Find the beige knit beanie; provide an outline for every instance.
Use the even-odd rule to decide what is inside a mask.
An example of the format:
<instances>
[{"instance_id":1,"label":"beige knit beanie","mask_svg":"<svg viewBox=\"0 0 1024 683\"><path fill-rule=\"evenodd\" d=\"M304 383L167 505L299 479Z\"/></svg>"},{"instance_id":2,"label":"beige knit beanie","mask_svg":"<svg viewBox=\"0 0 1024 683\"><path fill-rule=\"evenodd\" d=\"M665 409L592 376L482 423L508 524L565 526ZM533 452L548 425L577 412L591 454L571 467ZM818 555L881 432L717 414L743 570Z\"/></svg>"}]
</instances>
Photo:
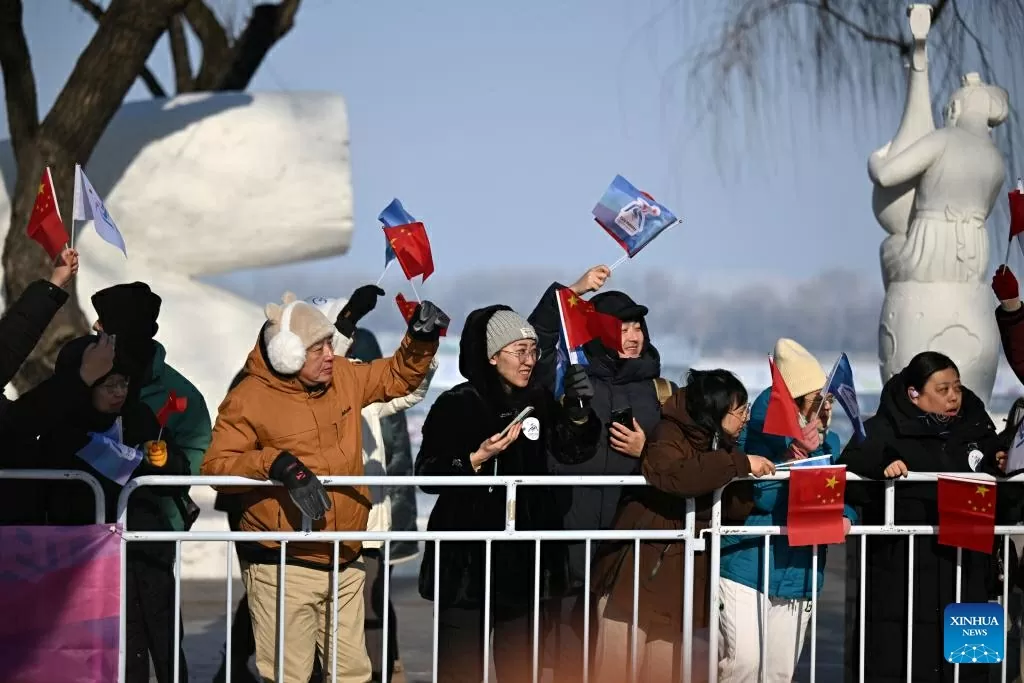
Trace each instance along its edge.
<instances>
[{"instance_id":1,"label":"beige knit beanie","mask_svg":"<svg viewBox=\"0 0 1024 683\"><path fill-rule=\"evenodd\" d=\"M780 338L776 343L773 355L774 362L783 378L790 393L795 399L823 388L827 380L826 375L817 359L801 345L792 339Z\"/></svg>"},{"instance_id":2,"label":"beige knit beanie","mask_svg":"<svg viewBox=\"0 0 1024 683\"><path fill-rule=\"evenodd\" d=\"M270 324L265 327L264 338L271 367L281 374L289 375L298 373L304 365L308 348L327 339L332 339L335 331L333 323L316 307L306 302L297 300L294 294L288 292L282 298L282 305L270 303L265 307L265 315Z\"/></svg>"}]
</instances>

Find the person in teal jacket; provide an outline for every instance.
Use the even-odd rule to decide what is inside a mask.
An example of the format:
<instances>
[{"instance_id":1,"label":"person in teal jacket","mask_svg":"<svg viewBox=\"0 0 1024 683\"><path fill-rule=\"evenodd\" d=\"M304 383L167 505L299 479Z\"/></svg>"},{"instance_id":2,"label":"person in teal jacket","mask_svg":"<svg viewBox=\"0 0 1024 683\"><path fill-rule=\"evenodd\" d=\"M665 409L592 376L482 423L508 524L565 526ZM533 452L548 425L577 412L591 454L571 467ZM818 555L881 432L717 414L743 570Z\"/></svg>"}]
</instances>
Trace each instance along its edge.
<instances>
[{"instance_id":1,"label":"person in teal jacket","mask_svg":"<svg viewBox=\"0 0 1024 683\"><path fill-rule=\"evenodd\" d=\"M761 662L761 641L760 626L764 584L764 536L723 536L721 542L720 597L720 648L719 679L734 682L758 681L760 666L767 667L766 681L790 681L800 657L810 619L812 580L816 583L819 595L823 587L826 547L819 547L817 574L812 573L813 549L809 547L790 547L785 536L772 536L768 554L768 598L767 661ZM740 448L749 455L762 455L776 463L825 455L834 463L842 453L839 437L827 428L831 418L832 398L821 394L827 379L818 361L798 343L789 339L779 339L775 347L774 361L797 405L803 433L801 440L767 434L763 430L771 389L765 389L753 403L749 421L739 440ZM789 487L783 480L754 483L754 508L746 522L747 526L786 526ZM855 519L854 510L846 505L847 531Z\"/></svg>"},{"instance_id":2,"label":"person in teal jacket","mask_svg":"<svg viewBox=\"0 0 1024 683\"><path fill-rule=\"evenodd\" d=\"M198 475L201 462L211 440L212 426L210 415L203 396L192 383L166 362L166 349L154 339L158 329L157 321L162 301L144 282L116 285L96 292L91 299L98 316L94 329L116 336L117 347L126 353L141 369L140 398L155 414L163 407L171 392L188 400L184 412L171 414L165 428L168 434L186 454L192 475ZM181 531L191 527L199 513L199 509L188 495L188 489L183 487L172 495L160 497L172 530Z\"/></svg>"}]
</instances>

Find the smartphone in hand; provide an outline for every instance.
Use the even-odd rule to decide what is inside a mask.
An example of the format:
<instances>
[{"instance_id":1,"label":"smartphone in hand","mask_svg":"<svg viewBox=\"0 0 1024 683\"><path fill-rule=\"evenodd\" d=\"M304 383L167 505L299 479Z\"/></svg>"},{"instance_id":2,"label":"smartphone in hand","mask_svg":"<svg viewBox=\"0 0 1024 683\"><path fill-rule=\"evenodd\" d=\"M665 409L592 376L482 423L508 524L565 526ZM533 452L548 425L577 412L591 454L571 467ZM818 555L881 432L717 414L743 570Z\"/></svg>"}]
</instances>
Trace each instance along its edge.
<instances>
[{"instance_id":1,"label":"smartphone in hand","mask_svg":"<svg viewBox=\"0 0 1024 683\"><path fill-rule=\"evenodd\" d=\"M612 411L611 416L611 422L619 424L632 432L634 429L634 420L631 408L627 407L627 408Z\"/></svg>"},{"instance_id":2,"label":"smartphone in hand","mask_svg":"<svg viewBox=\"0 0 1024 683\"><path fill-rule=\"evenodd\" d=\"M519 424L525 420L535 409L531 406L527 406L507 425L500 435L502 438L506 436L509 431L517 424Z\"/></svg>"}]
</instances>

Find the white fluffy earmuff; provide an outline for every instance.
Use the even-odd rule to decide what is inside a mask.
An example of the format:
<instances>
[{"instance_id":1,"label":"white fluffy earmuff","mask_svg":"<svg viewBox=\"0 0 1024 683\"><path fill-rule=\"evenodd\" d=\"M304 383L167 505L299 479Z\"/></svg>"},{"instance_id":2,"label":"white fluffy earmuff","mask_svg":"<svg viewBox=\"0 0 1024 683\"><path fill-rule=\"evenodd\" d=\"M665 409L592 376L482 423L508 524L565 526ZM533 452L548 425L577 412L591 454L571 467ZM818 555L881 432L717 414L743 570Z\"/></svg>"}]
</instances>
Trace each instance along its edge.
<instances>
[{"instance_id":1,"label":"white fluffy earmuff","mask_svg":"<svg viewBox=\"0 0 1024 683\"><path fill-rule=\"evenodd\" d=\"M278 333L267 342L267 352L272 368L278 372L287 375L297 374L302 368L306 359L306 348L301 339L290 328L292 313L295 307L300 302L292 301L283 307L278 325Z\"/></svg>"}]
</instances>

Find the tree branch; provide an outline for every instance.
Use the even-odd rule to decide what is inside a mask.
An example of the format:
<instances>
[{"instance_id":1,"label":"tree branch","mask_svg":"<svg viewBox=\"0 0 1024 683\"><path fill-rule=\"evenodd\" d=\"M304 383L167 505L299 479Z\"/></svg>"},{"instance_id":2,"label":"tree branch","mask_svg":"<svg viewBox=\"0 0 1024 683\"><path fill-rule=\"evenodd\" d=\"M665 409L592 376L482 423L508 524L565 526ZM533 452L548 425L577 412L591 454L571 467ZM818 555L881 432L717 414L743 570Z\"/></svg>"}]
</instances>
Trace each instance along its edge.
<instances>
[{"instance_id":1,"label":"tree branch","mask_svg":"<svg viewBox=\"0 0 1024 683\"><path fill-rule=\"evenodd\" d=\"M896 47L902 55L909 54L913 46L911 42L900 37L896 38L874 32L858 24L843 14L834 9L828 0L793 0L793 4L800 4L829 16L865 41ZM933 18L936 16L933 10Z\"/></svg>"},{"instance_id":2,"label":"tree branch","mask_svg":"<svg viewBox=\"0 0 1024 683\"><path fill-rule=\"evenodd\" d=\"M20 163L28 147L34 142L39 126L37 94L30 54L22 25L23 9L21 0L0 0L0 69L3 75L8 122L15 160Z\"/></svg>"},{"instance_id":3,"label":"tree branch","mask_svg":"<svg viewBox=\"0 0 1024 683\"><path fill-rule=\"evenodd\" d=\"M282 0L275 4L266 3L255 6L248 23L233 49L234 57L230 68L221 79L218 90L240 91L247 88L259 67L275 44L293 28L295 16L299 8L301 0Z\"/></svg>"},{"instance_id":4,"label":"tree branch","mask_svg":"<svg viewBox=\"0 0 1024 683\"><path fill-rule=\"evenodd\" d=\"M213 91L227 67L223 66L231 61L231 49L227 34L210 8L201 0L189 0L185 7L184 14L202 47L203 55L200 70L194 81L194 89L201 91Z\"/></svg>"},{"instance_id":5,"label":"tree branch","mask_svg":"<svg viewBox=\"0 0 1024 683\"><path fill-rule=\"evenodd\" d=\"M191 92L194 88L194 82L188 45L180 15L175 15L170 19L168 31L172 60L175 76L176 94Z\"/></svg>"},{"instance_id":6,"label":"tree branch","mask_svg":"<svg viewBox=\"0 0 1024 683\"><path fill-rule=\"evenodd\" d=\"M168 97L166 92L154 75L147 67L143 66L139 76L146 86L154 98L159 98ZM80 8L92 17L95 21L100 22L104 14L104 10L96 3L92 0L71 0L71 2Z\"/></svg>"}]
</instances>

